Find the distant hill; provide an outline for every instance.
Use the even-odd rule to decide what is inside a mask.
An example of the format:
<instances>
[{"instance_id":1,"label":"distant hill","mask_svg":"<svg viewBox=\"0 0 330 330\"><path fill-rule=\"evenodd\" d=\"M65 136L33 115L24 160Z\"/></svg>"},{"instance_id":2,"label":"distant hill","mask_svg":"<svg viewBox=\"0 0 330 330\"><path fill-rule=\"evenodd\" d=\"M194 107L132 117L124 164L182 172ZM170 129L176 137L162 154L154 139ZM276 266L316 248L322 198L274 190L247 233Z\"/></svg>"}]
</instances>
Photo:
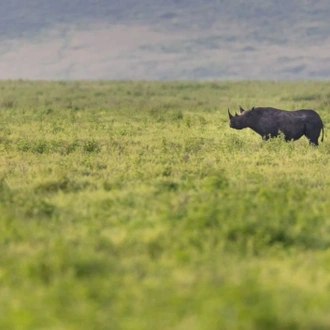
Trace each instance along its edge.
<instances>
[{"instance_id":1,"label":"distant hill","mask_svg":"<svg viewBox=\"0 0 330 330\"><path fill-rule=\"evenodd\" d=\"M36 0L32 1L20 0L0 2L0 79L17 78L40 79L330 79L330 2L326 0L279 0L275 1L253 0L248 1L232 0L203 1L199 0L186 1L182 0L124 0L120 1L98 0L76 0L66 1Z\"/></svg>"}]
</instances>

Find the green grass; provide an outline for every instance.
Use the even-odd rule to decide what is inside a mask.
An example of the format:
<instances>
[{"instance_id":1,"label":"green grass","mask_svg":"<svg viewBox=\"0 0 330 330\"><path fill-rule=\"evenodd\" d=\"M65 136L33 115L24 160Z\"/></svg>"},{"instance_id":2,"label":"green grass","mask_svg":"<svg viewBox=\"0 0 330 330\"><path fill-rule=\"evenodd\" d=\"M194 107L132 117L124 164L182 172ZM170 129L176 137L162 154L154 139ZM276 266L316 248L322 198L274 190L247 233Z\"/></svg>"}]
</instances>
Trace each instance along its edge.
<instances>
[{"instance_id":1,"label":"green grass","mask_svg":"<svg viewBox=\"0 0 330 330\"><path fill-rule=\"evenodd\" d=\"M330 281L330 137L326 127L324 142L317 148L309 146L307 139L286 143L280 138L265 142L251 130L234 131L228 127L227 106L234 112L238 107L273 106L289 109L304 107L317 109L327 127L330 121L330 83L326 82L207 82L47 82L7 81L0 84L0 329L7 329L204 329L330 329Z\"/></svg>"}]
</instances>

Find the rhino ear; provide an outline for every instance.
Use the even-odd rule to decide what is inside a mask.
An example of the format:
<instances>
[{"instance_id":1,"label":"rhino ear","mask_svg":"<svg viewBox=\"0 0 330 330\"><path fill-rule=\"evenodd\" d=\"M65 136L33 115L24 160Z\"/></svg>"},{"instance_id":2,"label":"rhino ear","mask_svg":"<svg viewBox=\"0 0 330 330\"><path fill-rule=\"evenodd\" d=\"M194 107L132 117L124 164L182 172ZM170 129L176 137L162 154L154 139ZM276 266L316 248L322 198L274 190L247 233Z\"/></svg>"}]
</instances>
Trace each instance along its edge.
<instances>
[{"instance_id":1,"label":"rhino ear","mask_svg":"<svg viewBox=\"0 0 330 330\"><path fill-rule=\"evenodd\" d=\"M230 114L229 107L228 109L228 113L229 119L232 119L233 117L234 116Z\"/></svg>"},{"instance_id":2,"label":"rhino ear","mask_svg":"<svg viewBox=\"0 0 330 330\"><path fill-rule=\"evenodd\" d=\"M244 109L240 106L239 105L240 113L242 113L246 110Z\"/></svg>"}]
</instances>

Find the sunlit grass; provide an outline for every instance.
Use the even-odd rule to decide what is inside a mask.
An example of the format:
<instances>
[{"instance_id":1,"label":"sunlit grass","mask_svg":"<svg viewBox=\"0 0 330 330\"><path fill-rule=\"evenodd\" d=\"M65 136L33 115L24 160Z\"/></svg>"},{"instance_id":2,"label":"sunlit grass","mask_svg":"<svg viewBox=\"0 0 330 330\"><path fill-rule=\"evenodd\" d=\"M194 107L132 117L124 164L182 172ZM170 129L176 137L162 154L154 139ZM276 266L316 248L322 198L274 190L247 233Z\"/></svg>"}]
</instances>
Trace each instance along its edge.
<instances>
[{"instance_id":1,"label":"sunlit grass","mask_svg":"<svg viewBox=\"0 0 330 330\"><path fill-rule=\"evenodd\" d=\"M239 82L235 83L215 82L37 82L1 82L0 113L0 219L1 223L0 300L0 326L6 329L186 329L327 329L330 324L328 309L330 227L329 184L330 142L326 128L325 140L318 148L310 147L306 138L287 144L280 138L265 142L250 130L234 131L228 127L227 108L266 105L289 109L315 108L328 126L329 83L308 82L286 83Z\"/></svg>"}]
</instances>

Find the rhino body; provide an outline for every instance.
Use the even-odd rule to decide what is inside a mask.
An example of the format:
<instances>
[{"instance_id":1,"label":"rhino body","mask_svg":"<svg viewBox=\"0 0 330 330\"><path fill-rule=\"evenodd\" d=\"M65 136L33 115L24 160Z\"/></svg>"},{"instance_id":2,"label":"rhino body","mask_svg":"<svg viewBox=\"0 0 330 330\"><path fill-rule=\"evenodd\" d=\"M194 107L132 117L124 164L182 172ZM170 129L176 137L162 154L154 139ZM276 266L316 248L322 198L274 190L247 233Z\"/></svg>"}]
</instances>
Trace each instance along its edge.
<instances>
[{"instance_id":1,"label":"rhino body","mask_svg":"<svg viewBox=\"0 0 330 330\"><path fill-rule=\"evenodd\" d=\"M265 141L282 133L286 141L297 140L303 136L306 136L310 144L318 145L318 139L322 130L322 142L324 135L324 128L322 120L317 112L311 109L305 109L290 111L278 109L270 107L256 107L249 110L245 110L240 107L240 114L231 115L228 108L228 112L230 123L230 128L237 129L250 128L261 136Z\"/></svg>"}]
</instances>

